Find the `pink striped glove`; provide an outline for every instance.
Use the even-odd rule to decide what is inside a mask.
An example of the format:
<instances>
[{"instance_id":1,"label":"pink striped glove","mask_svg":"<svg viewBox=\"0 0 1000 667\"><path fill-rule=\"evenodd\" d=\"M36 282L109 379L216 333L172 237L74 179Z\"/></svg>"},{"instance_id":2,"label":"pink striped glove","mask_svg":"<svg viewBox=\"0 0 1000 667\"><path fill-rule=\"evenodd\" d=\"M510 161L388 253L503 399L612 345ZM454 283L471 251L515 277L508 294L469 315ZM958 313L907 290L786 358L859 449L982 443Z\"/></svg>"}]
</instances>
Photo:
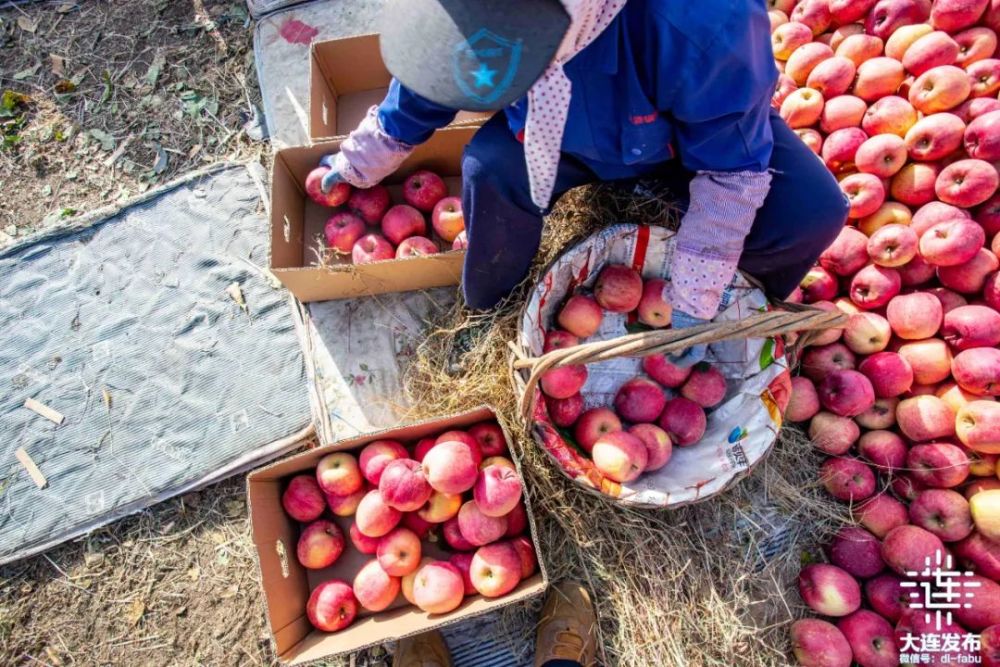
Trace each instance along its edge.
<instances>
[{"instance_id":1,"label":"pink striped glove","mask_svg":"<svg viewBox=\"0 0 1000 667\"><path fill-rule=\"evenodd\" d=\"M690 183L690 203L677 234L669 294L671 305L686 317L705 321L713 319L717 313L723 292L733 279L743 249L744 241L752 226L758 210L763 203L770 189L771 175L768 171L715 172L701 171Z\"/></svg>"}]
</instances>

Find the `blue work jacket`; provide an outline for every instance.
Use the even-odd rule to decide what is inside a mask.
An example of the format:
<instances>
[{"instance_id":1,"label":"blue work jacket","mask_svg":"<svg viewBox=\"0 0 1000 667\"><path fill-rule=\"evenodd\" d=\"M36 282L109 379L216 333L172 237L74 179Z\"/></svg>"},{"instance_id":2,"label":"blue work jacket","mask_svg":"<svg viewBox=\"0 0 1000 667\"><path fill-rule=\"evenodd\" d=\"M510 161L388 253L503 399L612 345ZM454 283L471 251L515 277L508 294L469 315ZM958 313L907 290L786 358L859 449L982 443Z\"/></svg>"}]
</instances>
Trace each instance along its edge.
<instances>
[{"instance_id":1,"label":"blue work jacket","mask_svg":"<svg viewBox=\"0 0 1000 667\"><path fill-rule=\"evenodd\" d=\"M601 179L609 180L634 175L640 165L661 163L677 157L691 171L764 171L769 164L773 140L769 120L770 101L778 77L770 43L770 27L764 0L631 0L603 33L564 66L572 85L572 98L561 150L582 159ZM378 112L383 129L392 137L410 144L419 144L453 119L457 111L425 100L394 80ZM526 122L527 97L504 109L512 131L520 137Z\"/></svg>"}]
</instances>

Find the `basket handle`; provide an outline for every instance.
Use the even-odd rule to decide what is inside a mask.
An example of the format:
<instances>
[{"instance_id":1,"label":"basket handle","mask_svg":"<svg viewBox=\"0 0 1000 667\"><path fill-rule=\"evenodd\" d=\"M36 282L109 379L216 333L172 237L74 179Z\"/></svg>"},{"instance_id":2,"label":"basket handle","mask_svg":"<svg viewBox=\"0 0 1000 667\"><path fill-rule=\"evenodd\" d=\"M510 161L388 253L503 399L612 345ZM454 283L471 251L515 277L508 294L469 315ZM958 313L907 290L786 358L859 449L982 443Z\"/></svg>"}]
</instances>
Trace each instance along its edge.
<instances>
[{"instance_id":1,"label":"basket handle","mask_svg":"<svg viewBox=\"0 0 1000 667\"><path fill-rule=\"evenodd\" d=\"M538 357L526 357L516 344L510 343L515 356L511 361L515 378L521 375L520 371L528 370L528 376L523 384L519 406L523 418L530 423L534 408L535 390L542 376L546 371L567 365L592 363L620 357L638 357L676 352L695 345L713 343L727 340L751 338L765 338L797 332L817 332L832 328L841 328L846 325L847 316L838 310L829 311L809 306L782 302L777 304L780 309L758 314L736 321L715 322L683 329L661 329L636 333L609 340L586 343L571 347L553 350Z\"/></svg>"}]
</instances>

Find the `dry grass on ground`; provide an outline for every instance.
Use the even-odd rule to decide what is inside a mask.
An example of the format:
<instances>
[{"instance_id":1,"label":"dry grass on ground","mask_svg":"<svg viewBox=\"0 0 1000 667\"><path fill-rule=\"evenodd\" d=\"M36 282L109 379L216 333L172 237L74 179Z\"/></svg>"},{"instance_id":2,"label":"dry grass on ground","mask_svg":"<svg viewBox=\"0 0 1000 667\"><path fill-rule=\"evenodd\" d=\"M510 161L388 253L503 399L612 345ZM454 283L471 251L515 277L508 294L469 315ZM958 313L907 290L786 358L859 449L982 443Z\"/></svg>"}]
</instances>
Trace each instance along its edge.
<instances>
[{"instance_id":1,"label":"dry grass on ground","mask_svg":"<svg viewBox=\"0 0 1000 667\"><path fill-rule=\"evenodd\" d=\"M0 245L43 225L104 205L119 202L198 167L229 158L249 157L263 150L263 145L251 142L243 128L258 98L246 4L239 0L72 0L15 6L0 0Z\"/></svg>"}]
</instances>

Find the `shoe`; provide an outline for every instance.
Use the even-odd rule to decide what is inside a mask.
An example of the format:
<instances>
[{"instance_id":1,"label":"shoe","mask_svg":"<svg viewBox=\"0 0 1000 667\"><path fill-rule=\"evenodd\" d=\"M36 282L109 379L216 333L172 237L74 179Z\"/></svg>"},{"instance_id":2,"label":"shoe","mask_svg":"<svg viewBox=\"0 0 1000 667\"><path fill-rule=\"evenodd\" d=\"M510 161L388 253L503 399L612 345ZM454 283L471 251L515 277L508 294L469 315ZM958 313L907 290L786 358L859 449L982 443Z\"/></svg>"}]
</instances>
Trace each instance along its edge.
<instances>
[{"instance_id":1,"label":"shoe","mask_svg":"<svg viewBox=\"0 0 1000 667\"><path fill-rule=\"evenodd\" d=\"M538 625L535 655L535 666L540 667L547 662L557 660L575 661L586 667L595 666L596 646L595 637L597 618L587 590L576 582L562 582L552 588L546 599Z\"/></svg>"},{"instance_id":2,"label":"shoe","mask_svg":"<svg viewBox=\"0 0 1000 667\"><path fill-rule=\"evenodd\" d=\"M398 644L393 663L393 667L452 667L453 663L447 646L441 633L436 631L432 631L401 639Z\"/></svg>"}]
</instances>

